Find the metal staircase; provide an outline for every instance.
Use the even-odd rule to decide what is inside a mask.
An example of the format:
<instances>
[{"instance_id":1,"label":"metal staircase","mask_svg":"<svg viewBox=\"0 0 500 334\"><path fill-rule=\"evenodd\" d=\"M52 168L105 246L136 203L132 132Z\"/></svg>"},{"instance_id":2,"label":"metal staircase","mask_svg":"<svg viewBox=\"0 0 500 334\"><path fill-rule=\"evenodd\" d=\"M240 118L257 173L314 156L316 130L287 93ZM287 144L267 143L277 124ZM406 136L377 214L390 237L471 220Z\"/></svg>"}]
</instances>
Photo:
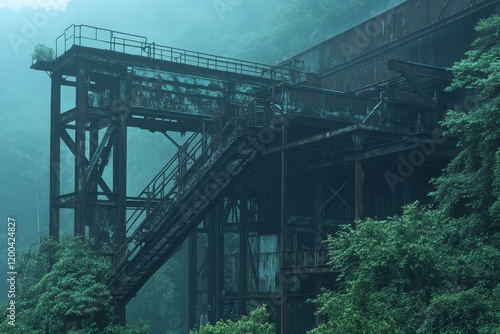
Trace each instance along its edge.
<instances>
[{"instance_id":1,"label":"metal staircase","mask_svg":"<svg viewBox=\"0 0 500 334\"><path fill-rule=\"evenodd\" d=\"M182 243L203 218L205 213L229 185L241 175L255 159L255 153L243 148L246 140L254 133L256 128L248 126L250 119L235 117L223 125L220 120L214 122L208 129L202 129L194 134L180 147L178 151L137 197L137 201L143 201L144 205L134 211L127 221L127 239L113 259L114 274L110 282L111 291L118 302L128 302L142 286L178 249Z\"/></svg>"}]
</instances>

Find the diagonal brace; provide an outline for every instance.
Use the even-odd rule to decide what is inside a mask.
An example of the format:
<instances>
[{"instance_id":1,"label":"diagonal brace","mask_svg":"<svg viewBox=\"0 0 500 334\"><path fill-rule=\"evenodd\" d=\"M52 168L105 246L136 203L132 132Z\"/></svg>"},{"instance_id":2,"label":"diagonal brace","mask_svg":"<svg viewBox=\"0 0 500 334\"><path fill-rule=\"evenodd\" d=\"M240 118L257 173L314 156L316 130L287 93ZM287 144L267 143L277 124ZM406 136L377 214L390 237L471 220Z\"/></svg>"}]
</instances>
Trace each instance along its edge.
<instances>
[{"instance_id":1,"label":"diagonal brace","mask_svg":"<svg viewBox=\"0 0 500 334\"><path fill-rule=\"evenodd\" d=\"M338 194L346 185L349 182L347 181L336 191L334 191L329 185L328 187L333 193L333 194L319 209L320 212L334 197L338 197L348 208L350 208L349 206Z\"/></svg>"},{"instance_id":2,"label":"diagonal brace","mask_svg":"<svg viewBox=\"0 0 500 334\"><path fill-rule=\"evenodd\" d=\"M89 184L92 178L95 174L97 170L102 173L103 169L102 167L107 164L107 163L113 142L114 132L117 126L110 125L107 129L102 140L86 168L86 183Z\"/></svg>"},{"instance_id":3,"label":"diagonal brace","mask_svg":"<svg viewBox=\"0 0 500 334\"><path fill-rule=\"evenodd\" d=\"M76 144L66 130L62 130L60 136L63 141L71 152L76 156L77 152L76 148ZM101 176L99 176L98 179L98 184L105 193L109 200L113 200L112 195L113 192L108 186ZM88 160L84 155L82 158L82 162L84 162L88 165Z\"/></svg>"}]
</instances>

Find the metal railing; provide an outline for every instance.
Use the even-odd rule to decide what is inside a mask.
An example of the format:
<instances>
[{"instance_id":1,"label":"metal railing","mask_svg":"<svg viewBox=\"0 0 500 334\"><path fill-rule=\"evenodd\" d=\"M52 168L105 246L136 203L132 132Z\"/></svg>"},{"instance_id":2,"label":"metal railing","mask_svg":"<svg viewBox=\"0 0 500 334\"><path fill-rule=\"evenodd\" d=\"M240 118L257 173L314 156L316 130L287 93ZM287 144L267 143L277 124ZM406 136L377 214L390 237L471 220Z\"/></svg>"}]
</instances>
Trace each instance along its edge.
<instances>
[{"instance_id":1,"label":"metal railing","mask_svg":"<svg viewBox=\"0 0 500 334\"><path fill-rule=\"evenodd\" d=\"M161 60L185 64L215 70L247 75L257 76L275 80L289 80L291 77L290 69L278 67L258 63L192 51L160 45L153 42L149 42L147 38L142 36L114 31L87 25L70 25L56 40L56 58L62 55L74 45L90 47L135 55Z\"/></svg>"},{"instance_id":2,"label":"metal railing","mask_svg":"<svg viewBox=\"0 0 500 334\"><path fill-rule=\"evenodd\" d=\"M182 146L179 150L141 192L138 197L145 198L145 206L134 211L127 221L127 235L130 235L117 253L113 261L117 267L125 261L133 258L142 247L144 242L148 236L155 233L166 215L175 205L179 205L188 192L194 187L205 173L216 163L219 158L238 136L241 126L248 123L247 118L234 118L223 126L216 122L209 129L201 129L193 134ZM203 133L210 135L205 137Z\"/></svg>"},{"instance_id":3,"label":"metal railing","mask_svg":"<svg viewBox=\"0 0 500 334\"><path fill-rule=\"evenodd\" d=\"M328 249L315 249L313 250L305 250L291 251L287 251L287 257L286 266L289 267L302 267L300 268L315 267L328 266L329 258Z\"/></svg>"}]
</instances>

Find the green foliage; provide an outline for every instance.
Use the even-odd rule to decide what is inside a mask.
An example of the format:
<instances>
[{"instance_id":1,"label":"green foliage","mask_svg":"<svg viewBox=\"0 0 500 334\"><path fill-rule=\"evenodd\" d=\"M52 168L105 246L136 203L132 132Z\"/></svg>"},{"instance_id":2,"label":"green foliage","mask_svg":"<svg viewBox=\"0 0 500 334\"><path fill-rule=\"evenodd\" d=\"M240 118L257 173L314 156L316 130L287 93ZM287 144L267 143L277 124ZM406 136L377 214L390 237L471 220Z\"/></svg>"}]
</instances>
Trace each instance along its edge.
<instances>
[{"instance_id":1,"label":"green foliage","mask_svg":"<svg viewBox=\"0 0 500 334\"><path fill-rule=\"evenodd\" d=\"M434 199L434 207L423 207L416 203L406 207L402 216L380 221L369 219L357 222L357 228L346 227L335 237L330 238L332 265L340 270L339 291L325 291L314 301L318 307L317 312L326 320L310 334L355 333L494 333L500 332L500 216L500 117L500 79L500 17L493 16L479 22L476 29L480 35L464 60L453 66L455 78L449 90L465 90L476 95L476 108L466 111L450 111L444 123L450 135L457 136L463 150L448 166L441 177L433 181L437 189L431 194Z\"/></svg>"},{"instance_id":2,"label":"green foliage","mask_svg":"<svg viewBox=\"0 0 500 334\"><path fill-rule=\"evenodd\" d=\"M403 216L381 221L370 219L359 221L356 228L346 227L335 237L330 237L328 241L332 249L331 253L332 265L340 270L341 287L339 292L326 292L315 300L319 307L318 313L329 318L326 322L310 333L400 333L413 332L416 325L422 321L427 302L431 295L437 291L440 284L444 279L440 262L435 259L443 256L436 252L437 229L428 222L439 219L434 213L421 207L417 203L406 207Z\"/></svg>"},{"instance_id":3,"label":"green foliage","mask_svg":"<svg viewBox=\"0 0 500 334\"><path fill-rule=\"evenodd\" d=\"M108 261L95 254L81 238L72 238L58 242L48 239L44 239L36 252L31 251L21 254L18 266L18 289L19 293L16 297L16 328L11 327L5 321L0 326L0 333L71 333L75 334L108 333L119 333L142 334L149 333L147 328L143 323L131 328L115 325L115 307L107 283L109 276L110 266Z\"/></svg>"},{"instance_id":4,"label":"green foliage","mask_svg":"<svg viewBox=\"0 0 500 334\"><path fill-rule=\"evenodd\" d=\"M436 200L448 214L457 217L478 212L491 228L499 229L499 224L494 222L498 216L499 196L499 170L500 166L498 158L500 143L500 119L498 115L500 108L500 17L495 15L487 19L481 20L476 27L480 36L473 42L474 49L467 52L467 58L455 64L452 69L455 77L448 90L462 90L471 96L475 96L474 108L467 111L450 111L442 124L449 129L447 133L460 139L458 144L465 149L450 163L443 176L435 181L436 191L432 194Z\"/></svg>"},{"instance_id":5,"label":"green foliage","mask_svg":"<svg viewBox=\"0 0 500 334\"><path fill-rule=\"evenodd\" d=\"M52 61L54 58L55 53L53 49L49 47L48 47L44 44L37 44L32 55L32 59L35 61Z\"/></svg>"},{"instance_id":6,"label":"green foliage","mask_svg":"<svg viewBox=\"0 0 500 334\"><path fill-rule=\"evenodd\" d=\"M249 333L256 334L275 334L276 332L274 325L267 322L268 316L264 305L250 312L250 316L244 316L238 321L234 322L230 320L224 321L219 321L214 325L208 324L197 332L191 330L191 334L199 333L200 334L245 334Z\"/></svg>"},{"instance_id":7,"label":"green foliage","mask_svg":"<svg viewBox=\"0 0 500 334\"><path fill-rule=\"evenodd\" d=\"M486 298L490 295L488 291L483 291L479 288L473 288L468 290L440 294L434 298L426 311L427 316L424 322L417 332L421 334L435 333L444 334L461 333L465 334L472 333L496 333L500 330L498 314L498 296L495 298Z\"/></svg>"},{"instance_id":8,"label":"green foliage","mask_svg":"<svg viewBox=\"0 0 500 334\"><path fill-rule=\"evenodd\" d=\"M39 298L32 314L32 321L50 332L57 332L67 328L101 330L99 323L108 323L113 312L111 296L106 283L109 270L109 263L98 259L96 255L90 250L82 240L76 239L70 241L56 253L56 259L51 271L44 275L40 281L33 286L33 291Z\"/></svg>"}]
</instances>

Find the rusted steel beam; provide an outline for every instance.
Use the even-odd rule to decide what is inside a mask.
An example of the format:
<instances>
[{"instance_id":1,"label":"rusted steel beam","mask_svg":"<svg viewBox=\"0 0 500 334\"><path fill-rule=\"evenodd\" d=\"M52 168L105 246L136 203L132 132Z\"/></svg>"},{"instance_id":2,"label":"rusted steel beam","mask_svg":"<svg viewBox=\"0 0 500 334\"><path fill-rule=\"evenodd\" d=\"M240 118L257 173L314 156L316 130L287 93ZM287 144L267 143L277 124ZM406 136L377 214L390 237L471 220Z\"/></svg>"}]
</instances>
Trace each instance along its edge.
<instances>
[{"instance_id":1,"label":"rusted steel beam","mask_svg":"<svg viewBox=\"0 0 500 334\"><path fill-rule=\"evenodd\" d=\"M159 203L160 199L154 200L156 199L150 199L135 197L127 197L126 203L127 209L131 209L144 208L151 207L152 203L154 207L155 206Z\"/></svg>"},{"instance_id":2,"label":"rusted steel beam","mask_svg":"<svg viewBox=\"0 0 500 334\"><path fill-rule=\"evenodd\" d=\"M60 194L61 170L62 169L60 157L60 146L61 125L56 121L59 117L61 112L61 84L62 76L58 73L52 73L51 82L51 97L50 112L51 116L50 135L50 185L49 190L50 194L49 229L49 236L59 241L60 223L60 211L58 205L57 198Z\"/></svg>"},{"instance_id":3,"label":"rusted steel beam","mask_svg":"<svg viewBox=\"0 0 500 334\"><path fill-rule=\"evenodd\" d=\"M53 121L59 124L67 124L75 120L76 118L76 109L74 108L71 109L65 112L54 117Z\"/></svg>"},{"instance_id":4,"label":"rusted steel beam","mask_svg":"<svg viewBox=\"0 0 500 334\"><path fill-rule=\"evenodd\" d=\"M54 200L54 203L55 207L60 208L74 208L74 207L76 200L76 194L74 193L71 193L62 195L57 196Z\"/></svg>"},{"instance_id":5,"label":"rusted steel beam","mask_svg":"<svg viewBox=\"0 0 500 334\"><path fill-rule=\"evenodd\" d=\"M246 298L247 288L247 280L248 274L247 267L247 258L248 246L247 242L248 236L248 205L247 206L248 199L246 190L243 186L243 180L240 184L240 197L240 219L239 223L240 227L239 231L240 267L240 275L239 290L240 294L239 303L239 315L243 315L246 314L247 306Z\"/></svg>"},{"instance_id":6,"label":"rusted steel beam","mask_svg":"<svg viewBox=\"0 0 500 334\"><path fill-rule=\"evenodd\" d=\"M360 124L355 124L336 130L329 131L316 135L306 138L285 144L269 148L264 151L265 155L271 154L285 150L289 150L294 148L328 139L332 137L352 132L361 129L371 129L375 130L375 127L368 126Z\"/></svg>"},{"instance_id":7,"label":"rusted steel beam","mask_svg":"<svg viewBox=\"0 0 500 334\"><path fill-rule=\"evenodd\" d=\"M363 217L363 191L364 175L361 160L356 160L354 165L355 171L355 218L358 219L362 219Z\"/></svg>"},{"instance_id":8,"label":"rusted steel beam","mask_svg":"<svg viewBox=\"0 0 500 334\"><path fill-rule=\"evenodd\" d=\"M113 143L113 134L115 130L115 125L111 124L106 131L102 139L100 144L93 150L91 159L88 164L86 171L86 181L89 186L96 172L102 164L107 164L108 158L109 160L110 147ZM96 184L98 182L93 182Z\"/></svg>"},{"instance_id":9,"label":"rusted steel beam","mask_svg":"<svg viewBox=\"0 0 500 334\"><path fill-rule=\"evenodd\" d=\"M229 72L215 69L199 67L194 65L149 58L141 56L92 48L78 45L73 45L68 51L50 63L43 66L36 64L32 65L32 69L50 71L63 70L65 75L73 75L75 72L75 68L71 61L71 57L79 57L94 61L100 64L109 64L118 67L130 67L151 68L160 71L183 74L237 83L244 82L247 84L257 86L268 86L282 80L277 78L274 80L264 77L252 75Z\"/></svg>"},{"instance_id":10,"label":"rusted steel beam","mask_svg":"<svg viewBox=\"0 0 500 334\"><path fill-rule=\"evenodd\" d=\"M74 234L83 236L85 233L85 227L88 209L86 203L87 197L86 170L88 162L86 158L86 127L87 89L87 65L85 61L79 59L78 63L76 79L76 97L75 144L74 150L75 160L75 184L76 200L74 214Z\"/></svg>"},{"instance_id":11,"label":"rusted steel beam","mask_svg":"<svg viewBox=\"0 0 500 334\"><path fill-rule=\"evenodd\" d=\"M126 238L126 218L127 180L126 174L127 170L127 123L128 113L126 109L122 111L118 112L117 120L114 131L113 156L113 192L117 197L117 211L113 228L114 228L114 239L113 241L117 248L125 242ZM124 102L129 90L128 83L126 79L119 80L118 89L118 98Z\"/></svg>"},{"instance_id":12,"label":"rusted steel beam","mask_svg":"<svg viewBox=\"0 0 500 334\"><path fill-rule=\"evenodd\" d=\"M76 145L72 138L69 135L63 128L60 133L60 137L66 145L73 155L76 155ZM98 178L98 184L105 193L112 194L112 190L108 187L105 181L104 181L102 177ZM88 164L88 159L84 156L82 157L81 157L85 163L86 164Z\"/></svg>"},{"instance_id":13,"label":"rusted steel beam","mask_svg":"<svg viewBox=\"0 0 500 334\"><path fill-rule=\"evenodd\" d=\"M410 72L414 72L409 69L409 66L405 66L404 62L390 62L390 66L393 70L398 72L416 89L419 94L429 106L437 107L436 101L432 98L414 78L415 74Z\"/></svg>"},{"instance_id":14,"label":"rusted steel beam","mask_svg":"<svg viewBox=\"0 0 500 334\"><path fill-rule=\"evenodd\" d=\"M280 244L281 262L280 274L281 288L281 334L287 334L287 299L288 281L286 276L287 258L287 244L288 206L288 172L287 168L288 166L287 151L282 149L281 154L281 208L280 212L281 226ZM285 147L288 143L287 132L288 131L287 127L283 127L281 145Z\"/></svg>"},{"instance_id":15,"label":"rusted steel beam","mask_svg":"<svg viewBox=\"0 0 500 334\"><path fill-rule=\"evenodd\" d=\"M427 77L445 81L450 81L453 79L453 75L450 71L445 68L410 62L393 59L390 59L387 63L389 70L412 75Z\"/></svg>"},{"instance_id":16,"label":"rusted steel beam","mask_svg":"<svg viewBox=\"0 0 500 334\"><path fill-rule=\"evenodd\" d=\"M188 325L191 329L198 323L197 314L198 285L197 284L197 269L198 263L197 250L198 234L196 230L190 234L188 239L189 247L188 254L189 252L188 267Z\"/></svg>"}]
</instances>

